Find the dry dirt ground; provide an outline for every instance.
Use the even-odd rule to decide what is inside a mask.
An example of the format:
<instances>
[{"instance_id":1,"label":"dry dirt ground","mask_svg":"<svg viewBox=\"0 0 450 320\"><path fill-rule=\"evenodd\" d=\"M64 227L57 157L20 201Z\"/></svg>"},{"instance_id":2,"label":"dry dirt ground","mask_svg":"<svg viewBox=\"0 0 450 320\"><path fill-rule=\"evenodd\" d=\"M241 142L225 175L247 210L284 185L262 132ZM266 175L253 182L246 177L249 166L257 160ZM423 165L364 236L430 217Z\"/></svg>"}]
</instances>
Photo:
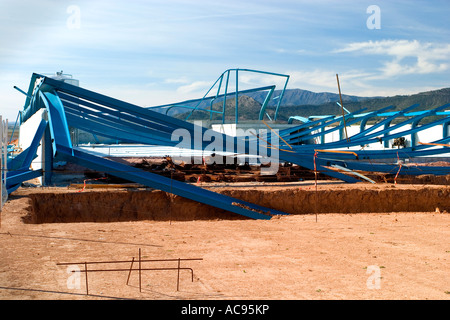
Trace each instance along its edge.
<instances>
[{"instance_id":1,"label":"dry dirt ground","mask_svg":"<svg viewBox=\"0 0 450 320\"><path fill-rule=\"evenodd\" d=\"M50 194L50 199L61 193L70 193L84 197L88 195L112 192L89 189L83 190L21 188L13 194L3 208L1 215L0 242L0 300L89 300L121 298L163 300L233 300L240 299L301 300L342 299L450 300L449 262L450 258L449 232L450 186L388 185L349 185L321 183L318 188L321 203L327 203L316 210L329 213L301 212L302 201L292 202L290 198L303 197L303 193L315 194L314 184L306 182L300 185L278 186L265 185L253 186L226 186L215 190L238 196L238 192L248 191L244 197L251 199L256 193L263 204L283 209L295 214L264 220L236 219L233 214L215 216L209 208L195 204L194 210L210 212L206 215L183 219L183 208L193 204L187 201L176 207L176 199L171 198L172 206L158 205L132 210L159 211L152 216L159 217L171 210L170 219L153 218L130 221L105 221L104 217L94 221L73 216L72 222L33 223L33 206L29 194ZM84 274L69 272L74 269L84 270L83 262L135 260L134 269L140 251L142 259L203 259L190 261L181 261L181 267L193 268L193 282L189 270L180 269L179 286L177 291L177 270L142 270L140 292L138 271L108 271L88 273L88 296ZM382 202L389 202L393 209L402 196L393 190L411 191L413 203L430 202L426 210L395 212L403 209L390 210L382 206ZM380 212L364 212L363 205L342 213L342 203L349 200L353 194L353 204L374 202L372 208L383 207ZM177 268L177 261L142 262L142 268ZM120 264L88 265L88 269L128 269L132 265L128 262ZM113 198L96 204L114 215ZM375 197L382 191L393 194L392 199ZM432 193L444 199L440 202L432 199ZM357 193L366 190L372 197ZM69 216L71 208L66 203L66 211ZM339 193L343 198L330 198ZM97 207L90 205L91 214ZM276 194L268 201L268 194ZM71 263L70 267L59 263Z\"/></svg>"}]
</instances>

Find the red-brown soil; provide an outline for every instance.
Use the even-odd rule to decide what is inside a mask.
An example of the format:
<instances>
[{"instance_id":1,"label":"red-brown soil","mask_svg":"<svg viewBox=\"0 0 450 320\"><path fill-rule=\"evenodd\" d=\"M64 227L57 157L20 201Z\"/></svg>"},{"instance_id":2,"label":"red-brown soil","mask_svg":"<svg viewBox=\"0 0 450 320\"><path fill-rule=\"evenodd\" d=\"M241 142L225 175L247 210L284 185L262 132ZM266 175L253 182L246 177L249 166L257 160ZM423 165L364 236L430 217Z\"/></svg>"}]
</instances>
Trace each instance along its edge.
<instances>
[{"instance_id":1,"label":"red-brown soil","mask_svg":"<svg viewBox=\"0 0 450 320\"><path fill-rule=\"evenodd\" d=\"M0 246L0 299L81 299L226 299L431 299L446 300L450 299L449 261L450 255L449 238L450 186L374 183L343 184L335 182L320 181L316 192L314 182L292 183L254 183L201 185L215 191L290 213L270 220L251 220L159 191L124 189L88 189L84 190L63 188L20 188L11 196L1 212ZM180 274L180 286L177 292L177 271L143 271L140 292L137 272L133 271L127 284L128 272L89 272L89 295L86 295L85 277L81 275L80 287L72 288L68 283L73 275L56 263L128 260L137 259L140 248L143 259L201 258L201 261L183 261L181 266L193 268L194 282L185 269ZM175 262L145 263L145 267L177 267ZM89 268L130 268L130 263L119 265L89 265Z\"/></svg>"}]
</instances>

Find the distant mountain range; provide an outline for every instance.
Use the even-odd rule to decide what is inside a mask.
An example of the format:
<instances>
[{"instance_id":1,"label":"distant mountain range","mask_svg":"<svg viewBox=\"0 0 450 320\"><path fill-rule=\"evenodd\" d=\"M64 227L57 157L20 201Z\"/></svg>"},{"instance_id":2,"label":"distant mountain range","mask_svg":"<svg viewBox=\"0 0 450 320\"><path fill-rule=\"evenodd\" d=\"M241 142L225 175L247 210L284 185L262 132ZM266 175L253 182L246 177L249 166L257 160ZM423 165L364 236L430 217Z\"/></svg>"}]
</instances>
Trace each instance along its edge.
<instances>
[{"instance_id":1,"label":"distant mountain range","mask_svg":"<svg viewBox=\"0 0 450 320\"><path fill-rule=\"evenodd\" d=\"M449 103L449 111L450 109L450 88L444 88L438 90L428 91L410 95L399 95L387 97L356 97L360 100L343 99L344 107L351 112L355 112L364 108L364 112L368 112L378 110L384 107L391 106L396 106L391 111L396 111L404 109L415 104L419 104L415 111L432 109ZM316 115L338 115L342 113L340 107L335 103L340 101L336 99L333 101L315 105L311 104L307 105L287 106L280 107L277 119L281 121L286 120L291 116L298 115L305 117Z\"/></svg>"},{"instance_id":2,"label":"distant mountain range","mask_svg":"<svg viewBox=\"0 0 450 320\"><path fill-rule=\"evenodd\" d=\"M322 92L318 93L306 90L300 89L286 89L282 99L282 105L287 107L291 106L308 105L319 105L332 102L332 103L339 102L340 100L339 94L327 92ZM343 102L359 102L374 98L354 96L342 94L342 98ZM265 92L249 93L248 95L258 101L264 101L266 94ZM275 90L273 94L273 98L278 96L283 92L280 90ZM273 100L268 105L276 105L279 101L271 99Z\"/></svg>"},{"instance_id":3,"label":"distant mountain range","mask_svg":"<svg viewBox=\"0 0 450 320\"><path fill-rule=\"evenodd\" d=\"M363 97L347 95L342 95L343 104L346 109L352 112L365 108L365 112L377 110L392 105L396 107L390 111L396 110L400 110L415 104L421 105L415 110L426 110L450 103L450 88L445 88L411 95L400 95L388 97ZM338 115L343 112L336 102L340 102L339 94L327 92L317 93L300 89L289 89L285 91L278 113L277 121L284 122L291 116L299 115L305 117L316 115ZM239 96L238 102L239 108L239 120L257 120L260 108L266 96L267 92L258 92ZM230 96L227 100L225 113L227 121L233 120L235 116L235 98ZM194 120L200 119L205 120L209 119L209 113L200 111L195 111L189 119ZM185 119L189 112L181 108L177 108L169 113L178 118ZM268 115L273 118L278 99L272 99L266 110ZM213 105L213 110L222 111L223 105L223 100L218 99ZM199 106L200 109L210 109L210 104L207 102ZM216 120L221 119L221 115L216 113L212 118ZM273 98L280 96L281 91L274 91Z\"/></svg>"}]
</instances>

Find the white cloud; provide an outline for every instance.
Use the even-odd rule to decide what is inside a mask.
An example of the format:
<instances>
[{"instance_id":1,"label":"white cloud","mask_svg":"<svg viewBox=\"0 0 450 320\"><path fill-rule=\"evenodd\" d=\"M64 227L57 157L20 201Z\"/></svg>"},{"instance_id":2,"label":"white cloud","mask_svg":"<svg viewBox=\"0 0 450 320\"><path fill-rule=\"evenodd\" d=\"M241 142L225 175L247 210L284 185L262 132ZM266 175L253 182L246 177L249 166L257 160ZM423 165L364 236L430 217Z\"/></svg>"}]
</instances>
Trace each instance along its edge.
<instances>
[{"instance_id":1,"label":"white cloud","mask_svg":"<svg viewBox=\"0 0 450 320\"><path fill-rule=\"evenodd\" d=\"M313 91L326 91L337 92L338 90L336 72L326 70L316 69L312 71L291 71L287 73L290 74L289 86L293 88L301 88ZM338 75L340 84L342 89L345 88L352 88L353 91L356 88L367 88L368 86L363 80L372 75L369 73L357 70L350 70L339 74Z\"/></svg>"},{"instance_id":2,"label":"white cloud","mask_svg":"<svg viewBox=\"0 0 450 320\"><path fill-rule=\"evenodd\" d=\"M202 93L200 92L206 93L209 88L210 88L211 84L210 82L202 81L195 81L190 84L184 85L179 87L176 91L181 94L198 93Z\"/></svg>"},{"instance_id":3,"label":"white cloud","mask_svg":"<svg viewBox=\"0 0 450 320\"><path fill-rule=\"evenodd\" d=\"M361 53L369 55L375 55L391 57L391 61L383 62L383 66L379 68L380 74L374 76L374 79L388 78L400 75L417 74L424 74L437 73L449 70L450 64L450 43L434 43L428 42L424 43L417 40L382 40L380 41L371 41L350 43L346 47L333 51L336 53Z\"/></svg>"},{"instance_id":4,"label":"white cloud","mask_svg":"<svg viewBox=\"0 0 450 320\"><path fill-rule=\"evenodd\" d=\"M180 77L178 78L169 78L164 80L164 83L171 84L184 84L189 83L189 80L185 77Z\"/></svg>"}]
</instances>

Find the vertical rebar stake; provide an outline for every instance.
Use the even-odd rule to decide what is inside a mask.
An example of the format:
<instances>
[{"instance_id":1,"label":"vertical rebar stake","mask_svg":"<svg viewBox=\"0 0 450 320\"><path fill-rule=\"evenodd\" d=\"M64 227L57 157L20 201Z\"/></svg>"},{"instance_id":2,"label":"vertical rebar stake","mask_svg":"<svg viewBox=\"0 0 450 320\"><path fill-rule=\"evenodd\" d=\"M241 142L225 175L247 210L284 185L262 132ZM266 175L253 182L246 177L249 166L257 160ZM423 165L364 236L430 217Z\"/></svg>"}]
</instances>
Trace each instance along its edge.
<instances>
[{"instance_id":1,"label":"vertical rebar stake","mask_svg":"<svg viewBox=\"0 0 450 320\"><path fill-rule=\"evenodd\" d=\"M139 248L139 290L141 293L141 248Z\"/></svg>"},{"instance_id":2,"label":"vertical rebar stake","mask_svg":"<svg viewBox=\"0 0 450 320\"><path fill-rule=\"evenodd\" d=\"M318 203L317 195L317 173L316 160L318 152L316 151L314 155L314 165L315 183L315 203L314 207L316 219L316 223L317 221L317 201Z\"/></svg>"},{"instance_id":3,"label":"vertical rebar stake","mask_svg":"<svg viewBox=\"0 0 450 320\"><path fill-rule=\"evenodd\" d=\"M89 295L88 288L88 273L87 266L87 262L85 262L85 273L86 289L86 294Z\"/></svg>"},{"instance_id":4,"label":"vertical rebar stake","mask_svg":"<svg viewBox=\"0 0 450 320\"><path fill-rule=\"evenodd\" d=\"M129 273L128 275L127 282L126 284L128 285L132 269L134 261L134 257L132 257L132 260Z\"/></svg>"},{"instance_id":5,"label":"vertical rebar stake","mask_svg":"<svg viewBox=\"0 0 450 320\"><path fill-rule=\"evenodd\" d=\"M179 284L180 268L180 258L178 258L178 263L177 274L178 272L177 277L177 291L179 291Z\"/></svg>"},{"instance_id":6,"label":"vertical rebar stake","mask_svg":"<svg viewBox=\"0 0 450 320\"><path fill-rule=\"evenodd\" d=\"M341 91L340 87L338 74L336 74L336 76L338 87L340 100L342 112L343 117L343 121L345 133L346 139L348 143L349 141L349 139L347 133L346 123L344 110L342 98Z\"/></svg>"}]
</instances>

